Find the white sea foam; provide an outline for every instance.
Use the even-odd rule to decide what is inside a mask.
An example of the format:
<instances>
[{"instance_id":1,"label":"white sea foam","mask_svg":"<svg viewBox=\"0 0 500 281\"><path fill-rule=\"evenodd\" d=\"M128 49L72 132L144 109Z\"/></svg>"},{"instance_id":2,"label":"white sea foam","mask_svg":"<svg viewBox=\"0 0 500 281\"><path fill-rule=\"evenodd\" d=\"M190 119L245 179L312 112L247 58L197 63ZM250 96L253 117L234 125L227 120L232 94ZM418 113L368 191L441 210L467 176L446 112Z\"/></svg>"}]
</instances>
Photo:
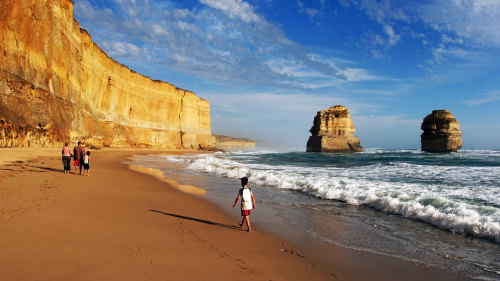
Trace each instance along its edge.
<instances>
[{"instance_id":1,"label":"white sea foam","mask_svg":"<svg viewBox=\"0 0 500 281\"><path fill-rule=\"evenodd\" d=\"M191 169L230 178L239 178L247 175L254 184L276 188L295 190L325 199L339 200L353 205L366 205L378 210L425 222L440 228L460 233L484 237L500 243L500 189L498 185L500 178L500 166L484 167L462 167L431 165L422 165L398 162L380 163L364 166L344 168L332 166L319 168L302 166L254 163L250 161L239 161L238 158L251 159L252 153L230 157L225 154L217 154L186 156L165 156L166 160L187 165Z\"/></svg>"}]
</instances>

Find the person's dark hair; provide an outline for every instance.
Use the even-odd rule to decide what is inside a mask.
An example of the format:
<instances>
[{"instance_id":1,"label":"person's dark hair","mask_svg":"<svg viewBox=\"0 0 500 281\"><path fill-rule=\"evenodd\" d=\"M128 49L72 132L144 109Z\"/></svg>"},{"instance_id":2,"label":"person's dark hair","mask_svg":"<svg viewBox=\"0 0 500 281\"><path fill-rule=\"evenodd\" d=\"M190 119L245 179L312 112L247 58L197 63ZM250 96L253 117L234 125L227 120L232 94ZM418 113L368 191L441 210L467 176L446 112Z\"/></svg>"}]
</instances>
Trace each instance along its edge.
<instances>
[{"instance_id":1,"label":"person's dark hair","mask_svg":"<svg viewBox=\"0 0 500 281\"><path fill-rule=\"evenodd\" d=\"M89 151L87 151L86 154L89 155L92 153Z\"/></svg>"},{"instance_id":2,"label":"person's dark hair","mask_svg":"<svg viewBox=\"0 0 500 281\"><path fill-rule=\"evenodd\" d=\"M68 146L69 145L68 142L65 142L65 146Z\"/></svg>"},{"instance_id":3,"label":"person's dark hair","mask_svg":"<svg viewBox=\"0 0 500 281\"><path fill-rule=\"evenodd\" d=\"M78 145L82 144L81 143L81 141L78 141Z\"/></svg>"},{"instance_id":4,"label":"person's dark hair","mask_svg":"<svg viewBox=\"0 0 500 281\"><path fill-rule=\"evenodd\" d=\"M243 177L242 179L241 177L241 184L243 185L247 185L248 183L248 178L247 177Z\"/></svg>"}]
</instances>

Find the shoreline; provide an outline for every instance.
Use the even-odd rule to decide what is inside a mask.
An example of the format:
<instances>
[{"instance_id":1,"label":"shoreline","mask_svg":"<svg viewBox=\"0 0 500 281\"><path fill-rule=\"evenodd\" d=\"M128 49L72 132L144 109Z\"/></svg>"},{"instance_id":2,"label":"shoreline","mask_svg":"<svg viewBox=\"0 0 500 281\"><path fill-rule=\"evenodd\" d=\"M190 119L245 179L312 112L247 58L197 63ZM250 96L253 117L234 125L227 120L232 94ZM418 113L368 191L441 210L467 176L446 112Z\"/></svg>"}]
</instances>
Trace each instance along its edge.
<instances>
[{"instance_id":1,"label":"shoreline","mask_svg":"<svg viewBox=\"0 0 500 281\"><path fill-rule=\"evenodd\" d=\"M291 224L281 215L271 207L258 203L258 210L252 213L252 227L281 239L292 245L296 254L306 257L318 267L333 269L333 275L351 280L474 280L468 277L443 269L430 266L415 260L399 258L394 256L347 247L337 246L327 242L316 239ZM235 198L225 198L208 190L203 198L212 202L236 222L240 220L239 213L230 206ZM183 177L174 172L176 181L185 181ZM235 180L235 193L240 181ZM160 169L169 170L168 165ZM193 180L189 177L189 182L193 185Z\"/></svg>"},{"instance_id":2,"label":"shoreline","mask_svg":"<svg viewBox=\"0 0 500 281\"><path fill-rule=\"evenodd\" d=\"M276 235L275 230L269 231L266 226L257 224L257 231L247 233L237 229L237 221L219 205L202 196L180 191L174 182L129 169L123 162L134 154L181 153L200 153L200 151L187 151L144 149L114 149L92 150L91 177L83 177L63 174L59 154L61 149L31 149L10 152L33 156L30 160L9 160L23 163L0 164L0 182L4 187L0 199L7 207L0 215L0 248L4 249L0 255L0 260L5 260L0 269L9 280L90 280L134 280L148 278L155 280L173 279L230 280L238 279L251 280L414 280L470 280L453 274L381 256L358 252L307 239L291 230L289 235ZM6 161L4 149L0 149L0 162ZM272 217L269 224L276 223Z\"/></svg>"}]
</instances>

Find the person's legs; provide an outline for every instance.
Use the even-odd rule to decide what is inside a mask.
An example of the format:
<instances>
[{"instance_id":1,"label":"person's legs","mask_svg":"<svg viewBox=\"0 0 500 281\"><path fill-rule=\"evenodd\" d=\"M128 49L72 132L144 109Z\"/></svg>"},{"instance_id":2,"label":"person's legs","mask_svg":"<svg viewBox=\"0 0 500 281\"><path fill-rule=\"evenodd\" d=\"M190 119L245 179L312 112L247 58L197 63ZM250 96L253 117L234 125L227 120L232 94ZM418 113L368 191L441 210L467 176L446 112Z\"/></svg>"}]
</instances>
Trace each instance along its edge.
<instances>
[{"instance_id":1,"label":"person's legs","mask_svg":"<svg viewBox=\"0 0 500 281\"><path fill-rule=\"evenodd\" d=\"M79 173L81 176L83 167L83 163L81 160L79 163Z\"/></svg>"},{"instance_id":2,"label":"person's legs","mask_svg":"<svg viewBox=\"0 0 500 281\"><path fill-rule=\"evenodd\" d=\"M66 157L66 173L70 173L71 169L71 157Z\"/></svg>"},{"instance_id":3,"label":"person's legs","mask_svg":"<svg viewBox=\"0 0 500 281\"><path fill-rule=\"evenodd\" d=\"M252 232L249 218L248 214L247 216L244 216L244 220L245 220L248 227L248 232L251 232L251 230Z\"/></svg>"}]
</instances>

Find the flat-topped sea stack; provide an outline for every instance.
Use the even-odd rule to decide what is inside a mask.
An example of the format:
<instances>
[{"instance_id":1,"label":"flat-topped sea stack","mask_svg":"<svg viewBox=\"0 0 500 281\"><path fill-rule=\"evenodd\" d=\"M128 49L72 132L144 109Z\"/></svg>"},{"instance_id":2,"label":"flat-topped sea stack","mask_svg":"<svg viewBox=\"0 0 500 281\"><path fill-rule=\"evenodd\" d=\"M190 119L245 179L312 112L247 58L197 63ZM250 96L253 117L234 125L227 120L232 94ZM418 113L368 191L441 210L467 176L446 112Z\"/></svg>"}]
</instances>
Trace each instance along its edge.
<instances>
[{"instance_id":1,"label":"flat-topped sea stack","mask_svg":"<svg viewBox=\"0 0 500 281\"><path fill-rule=\"evenodd\" d=\"M337 105L325 110L319 111L314 119L314 123L310 131L312 135L309 138L307 144L307 152L357 152L362 151L359 138L353 136L355 129L353 122L351 120L351 115L345 106Z\"/></svg>"},{"instance_id":2,"label":"flat-topped sea stack","mask_svg":"<svg viewBox=\"0 0 500 281\"><path fill-rule=\"evenodd\" d=\"M75 142L80 139L88 145L127 147L151 147L209 149L215 147L215 139L211 134L209 102L189 91L180 89L168 83L154 80L139 74L112 59L92 41L91 36L81 28L73 16L73 2L69 0L16 0L12 1L1 1L0 8L0 147L50 147L59 146L66 141Z\"/></svg>"},{"instance_id":3,"label":"flat-topped sea stack","mask_svg":"<svg viewBox=\"0 0 500 281\"><path fill-rule=\"evenodd\" d=\"M440 153L445 152L455 152L462 147L462 134L459 128L459 123L451 113L447 110L433 110L431 114L427 115L422 122L421 129L424 131L421 135L421 151Z\"/></svg>"},{"instance_id":4,"label":"flat-topped sea stack","mask_svg":"<svg viewBox=\"0 0 500 281\"><path fill-rule=\"evenodd\" d=\"M256 148L256 142L252 140L244 138L238 138L221 135L214 135L216 139L216 146L218 149L227 150L251 150Z\"/></svg>"}]
</instances>

